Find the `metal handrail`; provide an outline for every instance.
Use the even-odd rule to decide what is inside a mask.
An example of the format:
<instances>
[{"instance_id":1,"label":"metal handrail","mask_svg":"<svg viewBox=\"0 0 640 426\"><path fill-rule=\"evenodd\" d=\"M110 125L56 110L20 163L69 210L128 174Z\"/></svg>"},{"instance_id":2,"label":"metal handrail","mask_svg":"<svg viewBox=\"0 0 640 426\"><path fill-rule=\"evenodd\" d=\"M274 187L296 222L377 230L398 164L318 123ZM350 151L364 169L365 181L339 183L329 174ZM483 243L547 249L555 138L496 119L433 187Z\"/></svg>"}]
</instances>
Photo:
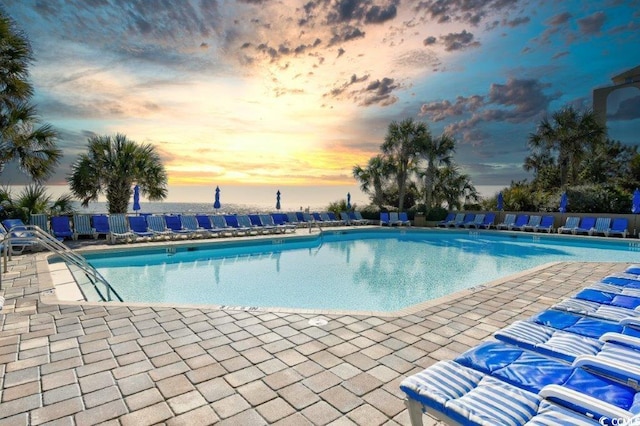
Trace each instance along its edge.
<instances>
[{"instance_id":1,"label":"metal handrail","mask_svg":"<svg viewBox=\"0 0 640 426\"><path fill-rule=\"evenodd\" d=\"M64 261L77 267L84 272L92 283L97 293L103 301L112 301L114 298L121 302L123 301L117 292L113 289L105 278L91 265L87 262L85 258L71 249L54 237L37 226L33 225L19 225L8 230L3 239L4 247L3 253L5 265L4 266L4 272L8 272L7 253L11 260L11 240L23 242L36 242L61 257ZM97 282L105 287L106 293L106 298L97 286ZM21 236L13 236L14 233L24 233L27 235Z\"/></svg>"}]
</instances>

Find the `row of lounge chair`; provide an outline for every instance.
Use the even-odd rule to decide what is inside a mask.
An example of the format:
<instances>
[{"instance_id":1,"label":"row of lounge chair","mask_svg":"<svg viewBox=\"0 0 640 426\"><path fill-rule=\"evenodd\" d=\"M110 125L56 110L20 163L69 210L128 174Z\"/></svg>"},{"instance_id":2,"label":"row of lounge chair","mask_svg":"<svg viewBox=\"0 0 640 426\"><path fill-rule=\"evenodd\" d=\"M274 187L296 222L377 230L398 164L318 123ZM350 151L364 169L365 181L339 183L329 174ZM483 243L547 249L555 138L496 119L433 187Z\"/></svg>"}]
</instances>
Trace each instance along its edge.
<instances>
[{"instance_id":1,"label":"row of lounge chair","mask_svg":"<svg viewBox=\"0 0 640 426\"><path fill-rule=\"evenodd\" d=\"M554 225L554 217L550 215L506 214L504 219L501 223L495 224L496 214L491 212L485 214L461 213L451 213L436 226L443 227L470 228L481 229L513 230L518 231L544 232L552 233ZM565 224L557 229L557 233L570 233L576 235L582 234L587 235L620 236L624 238L629 234L628 227L628 221L625 217L612 219L608 217L585 217L581 218L569 216L566 220Z\"/></svg>"},{"instance_id":2,"label":"row of lounge chair","mask_svg":"<svg viewBox=\"0 0 640 426\"><path fill-rule=\"evenodd\" d=\"M341 213L340 220L331 212L316 213L292 212L290 213L208 215L204 214L188 215L151 215L127 216L123 214L97 215L76 214L71 218L67 216L54 216L50 218L44 214L31 215L31 223L50 233L59 240L70 239L76 240L82 236L97 238L104 235L109 242L129 242L141 239L146 240L211 237L216 236L232 236L292 232L298 227L359 225L370 224L368 220L362 218L359 212Z\"/></svg>"},{"instance_id":3,"label":"row of lounge chair","mask_svg":"<svg viewBox=\"0 0 640 426\"><path fill-rule=\"evenodd\" d=\"M380 212L380 226L411 226L411 222L408 218L407 212Z\"/></svg>"},{"instance_id":4,"label":"row of lounge chair","mask_svg":"<svg viewBox=\"0 0 640 426\"><path fill-rule=\"evenodd\" d=\"M425 370L404 379L399 386L406 395L412 426L422 425L422 413L427 412L449 424L474 425L619 425L640 423L640 284L640 266L631 266L622 273L612 275L582 290L572 298L566 299L524 321L517 321L493 334L493 339L484 342L449 361L439 361Z\"/></svg>"}]
</instances>

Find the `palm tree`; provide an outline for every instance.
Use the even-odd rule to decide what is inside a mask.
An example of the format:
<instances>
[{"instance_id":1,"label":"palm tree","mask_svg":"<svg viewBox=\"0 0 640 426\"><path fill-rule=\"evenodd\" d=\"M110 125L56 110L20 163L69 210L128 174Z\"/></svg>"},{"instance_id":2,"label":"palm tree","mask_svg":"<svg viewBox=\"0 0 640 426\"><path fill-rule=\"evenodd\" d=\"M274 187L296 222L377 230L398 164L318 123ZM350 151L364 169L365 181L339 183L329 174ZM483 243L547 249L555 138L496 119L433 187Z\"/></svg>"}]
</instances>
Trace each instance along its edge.
<instances>
[{"instance_id":1,"label":"palm tree","mask_svg":"<svg viewBox=\"0 0 640 426\"><path fill-rule=\"evenodd\" d=\"M372 201L375 205L381 208L384 201L384 191L383 184L390 172L389 164L382 155L377 155L370 159L365 169L358 165L354 166L353 171L353 175L361 184L360 188L365 193L369 194L373 189Z\"/></svg>"},{"instance_id":2,"label":"palm tree","mask_svg":"<svg viewBox=\"0 0 640 426\"><path fill-rule=\"evenodd\" d=\"M443 201L446 201L449 209L455 207L459 209L462 207L462 199L466 202L471 201L477 202L480 198L479 194L470 179L468 175L461 173L457 165L453 164L449 166L439 169L436 175L437 183L437 189L436 193L438 198Z\"/></svg>"},{"instance_id":3,"label":"palm tree","mask_svg":"<svg viewBox=\"0 0 640 426\"><path fill-rule=\"evenodd\" d=\"M56 147L55 142L57 134L50 124L40 125L34 106L29 104L29 100L33 94L33 88L28 80L29 73L28 68L33 59L31 47L25 35L16 29L13 21L0 10L0 57L2 61L0 68L0 143L0 175L7 163L17 160L20 169L37 182L43 182L52 174L62 155L61 150Z\"/></svg>"},{"instance_id":4,"label":"palm tree","mask_svg":"<svg viewBox=\"0 0 640 426\"><path fill-rule=\"evenodd\" d=\"M387 158L395 176L399 194L399 211L403 210L407 184L410 174L415 170L421 148L425 145L425 141L430 135L426 124L422 122L416 122L411 118L403 120L399 123L394 121L390 123L385 140L381 147L383 153Z\"/></svg>"},{"instance_id":5,"label":"palm tree","mask_svg":"<svg viewBox=\"0 0 640 426\"><path fill-rule=\"evenodd\" d=\"M438 173L438 169L442 167L448 167L453 165L453 155L455 152L455 140L448 135L444 134L434 140L431 135L425 140L425 144L421 150L421 157L426 160L426 167L421 174L425 180L425 207L427 211L433 207L435 185Z\"/></svg>"},{"instance_id":6,"label":"palm tree","mask_svg":"<svg viewBox=\"0 0 640 426\"><path fill-rule=\"evenodd\" d=\"M535 133L529 135L529 146L532 150L534 155L538 155L548 153L555 154L556 164L560 172L560 183L562 187L577 184L582 162L591 148L600 141L606 132L606 128L598 121L593 111L589 110L581 112L577 111L572 107L567 107L552 114L551 120L547 117L542 120ZM525 160L525 164L534 162Z\"/></svg>"},{"instance_id":7,"label":"palm tree","mask_svg":"<svg viewBox=\"0 0 640 426\"><path fill-rule=\"evenodd\" d=\"M100 193L105 192L109 213L126 213L128 204L131 197L134 183L139 186L141 194L146 195L149 200L161 200L167 197L167 176L162 161L152 145L146 144L137 144L133 141L127 139L125 135L117 134L113 136L92 136L88 142L88 153L80 155L77 161L72 167L72 174L67 178L73 194L81 199L82 206L86 207L90 201L96 201Z\"/></svg>"}]
</instances>

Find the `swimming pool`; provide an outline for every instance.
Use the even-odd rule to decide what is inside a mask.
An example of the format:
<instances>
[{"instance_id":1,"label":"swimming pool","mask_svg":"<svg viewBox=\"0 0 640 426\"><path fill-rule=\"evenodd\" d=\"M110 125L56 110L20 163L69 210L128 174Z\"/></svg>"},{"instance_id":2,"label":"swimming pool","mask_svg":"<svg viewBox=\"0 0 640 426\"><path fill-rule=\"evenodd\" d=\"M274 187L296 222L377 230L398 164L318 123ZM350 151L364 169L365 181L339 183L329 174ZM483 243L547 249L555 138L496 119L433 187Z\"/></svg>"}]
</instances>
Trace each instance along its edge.
<instances>
[{"instance_id":1,"label":"swimming pool","mask_svg":"<svg viewBox=\"0 0 640 426\"><path fill-rule=\"evenodd\" d=\"M352 230L323 232L321 236L315 235L245 241L222 241L210 244L134 249L84 255L109 282L126 302L211 305L256 308L276 307L285 308L391 312L507 276L551 261L603 261L638 262L640 242L632 240L601 241L601 239L532 234L482 231L358 229Z\"/></svg>"}]
</instances>

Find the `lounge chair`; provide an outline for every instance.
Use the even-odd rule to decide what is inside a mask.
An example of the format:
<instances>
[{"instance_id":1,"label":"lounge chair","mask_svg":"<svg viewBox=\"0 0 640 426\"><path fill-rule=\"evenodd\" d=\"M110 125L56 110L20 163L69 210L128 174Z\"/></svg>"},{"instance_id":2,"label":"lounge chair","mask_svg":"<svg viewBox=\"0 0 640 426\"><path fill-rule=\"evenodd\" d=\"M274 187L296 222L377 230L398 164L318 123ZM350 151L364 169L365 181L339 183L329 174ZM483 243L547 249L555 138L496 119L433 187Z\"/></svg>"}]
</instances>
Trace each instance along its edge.
<instances>
[{"instance_id":1,"label":"lounge chair","mask_svg":"<svg viewBox=\"0 0 640 426\"><path fill-rule=\"evenodd\" d=\"M246 235L268 234L271 231L253 223L249 215L237 215L236 218L238 224L241 229L244 229Z\"/></svg>"},{"instance_id":2,"label":"lounge chair","mask_svg":"<svg viewBox=\"0 0 640 426\"><path fill-rule=\"evenodd\" d=\"M551 233L553 229L554 221L554 217L552 216L546 215L542 217L540 224L534 227L533 231L536 232L541 231L539 232L544 232Z\"/></svg>"},{"instance_id":3,"label":"lounge chair","mask_svg":"<svg viewBox=\"0 0 640 426\"><path fill-rule=\"evenodd\" d=\"M163 215L166 226L174 235L176 238L181 237L190 238L194 236L194 231L186 229L183 226L180 216L176 215Z\"/></svg>"},{"instance_id":4,"label":"lounge chair","mask_svg":"<svg viewBox=\"0 0 640 426\"><path fill-rule=\"evenodd\" d=\"M223 217L226 224L234 229L235 235L243 234L244 235L257 234L257 231L253 230L249 221L248 225L241 225L240 220L241 215L224 215ZM245 218L241 219L245 224L248 218L245 214Z\"/></svg>"},{"instance_id":5,"label":"lounge chair","mask_svg":"<svg viewBox=\"0 0 640 426\"><path fill-rule=\"evenodd\" d=\"M610 230L611 218L607 217L600 217L596 219L594 227L589 230L588 235L601 235L605 236Z\"/></svg>"},{"instance_id":6,"label":"lounge chair","mask_svg":"<svg viewBox=\"0 0 640 426\"><path fill-rule=\"evenodd\" d=\"M5 219L0 226L0 241L5 240L5 238L10 238L10 253L17 255L22 254L27 249L33 251L40 246L39 242L33 232L29 231L24 223L19 219ZM9 233L11 237L7 237Z\"/></svg>"},{"instance_id":7,"label":"lounge chair","mask_svg":"<svg viewBox=\"0 0 640 426\"><path fill-rule=\"evenodd\" d=\"M175 234L169 229L167 227L163 216L155 215L150 215L146 217L148 227L148 230L154 234L153 239L162 239L166 240L175 238Z\"/></svg>"},{"instance_id":8,"label":"lounge chair","mask_svg":"<svg viewBox=\"0 0 640 426\"><path fill-rule=\"evenodd\" d=\"M451 212L446 215L445 219L444 219L439 222L438 221L437 227L447 227L449 222L453 221L455 219L456 215L455 213Z\"/></svg>"},{"instance_id":9,"label":"lounge chair","mask_svg":"<svg viewBox=\"0 0 640 426\"><path fill-rule=\"evenodd\" d=\"M463 226L466 228L476 228L476 229L481 225L483 224L485 218L485 214L477 214L472 222L466 223Z\"/></svg>"},{"instance_id":10,"label":"lounge chair","mask_svg":"<svg viewBox=\"0 0 640 426\"><path fill-rule=\"evenodd\" d=\"M578 227L580 219L579 217L575 217L571 216L566 218L565 225L558 227L557 231L559 234L566 233L573 233L574 230Z\"/></svg>"},{"instance_id":11,"label":"lounge chair","mask_svg":"<svg viewBox=\"0 0 640 426\"><path fill-rule=\"evenodd\" d=\"M445 224L445 227L456 227L458 223L459 224L460 224L464 223L465 215L464 213L459 213L455 215L454 219L450 221Z\"/></svg>"},{"instance_id":12,"label":"lounge chair","mask_svg":"<svg viewBox=\"0 0 640 426\"><path fill-rule=\"evenodd\" d=\"M71 228L70 221L68 216L52 216L51 219L51 232L54 237L61 241L67 238L71 239L74 234Z\"/></svg>"},{"instance_id":13,"label":"lounge chair","mask_svg":"<svg viewBox=\"0 0 640 426\"><path fill-rule=\"evenodd\" d=\"M347 224L344 220L340 219L339 220L333 212L327 212L327 214L331 220L337 224L337 225L341 225L343 226Z\"/></svg>"},{"instance_id":14,"label":"lounge chair","mask_svg":"<svg viewBox=\"0 0 640 426\"><path fill-rule=\"evenodd\" d=\"M296 231L296 224L290 223L288 222L288 218L286 214L282 213L272 213L269 215L273 224L278 227L284 229L285 234L287 231L294 232ZM328 220L328 215L327 218Z\"/></svg>"},{"instance_id":15,"label":"lounge chair","mask_svg":"<svg viewBox=\"0 0 640 426\"><path fill-rule=\"evenodd\" d=\"M514 214L506 214L504 219L502 223L496 225L496 229L500 230L501 229L510 229L510 227L514 225L516 220L516 215Z\"/></svg>"},{"instance_id":16,"label":"lounge chair","mask_svg":"<svg viewBox=\"0 0 640 426\"><path fill-rule=\"evenodd\" d=\"M221 236L224 232L224 230L216 228L213 224L211 220L210 216L203 214L196 214L195 217L198 227L206 231L209 236Z\"/></svg>"},{"instance_id":17,"label":"lounge chair","mask_svg":"<svg viewBox=\"0 0 640 426\"><path fill-rule=\"evenodd\" d=\"M49 219L47 214L31 214L30 217L29 221L30 225L38 226L40 229L46 233L50 233Z\"/></svg>"},{"instance_id":18,"label":"lounge chair","mask_svg":"<svg viewBox=\"0 0 640 426\"><path fill-rule=\"evenodd\" d=\"M407 212L399 212L399 219L401 223L402 226L411 226L411 221L409 220Z\"/></svg>"},{"instance_id":19,"label":"lounge chair","mask_svg":"<svg viewBox=\"0 0 640 426\"><path fill-rule=\"evenodd\" d=\"M513 346L498 342L485 342L450 361L441 361L421 372L403 380L400 387L407 394L410 419L413 425L422 424L421 416L423 409L448 423L470 425L573 424L596 424L600 418L614 416L630 419L635 406L636 389L580 368ZM545 416L541 407L545 396L552 397L554 402L563 406L552 423L537 422L536 415Z\"/></svg>"},{"instance_id":20,"label":"lounge chair","mask_svg":"<svg viewBox=\"0 0 640 426\"><path fill-rule=\"evenodd\" d=\"M238 235L238 230L235 228L229 225L225 219L225 216L221 215L211 215L209 217L213 226L216 230L220 230L223 235L226 234L232 236Z\"/></svg>"},{"instance_id":21,"label":"lounge chair","mask_svg":"<svg viewBox=\"0 0 640 426\"><path fill-rule=\"evenodd\" d=\"M351 219L350 218L347 212L340 212L340 217L343 222L348 226L355 225Z\"/></svg>"},{"instance_id":22,"label":"lounge chair","mask_svg":"<svg viewBox=\"0 0 640 426\"><path fill-rule=\"evenodd\" d=\"M480 225L476 225L478 229L489 229L494 226L495 218L495 213L491 212L487 213L486 213L483 221Z\"/></svg>"},{"instance_id":23,"label":"lounge chair","mask_svg":"<svg viewBox=\"0 0 640 426\"><path fill-rule=\"evenodd\" d=\"M603 234L607 237L614 236L620 236L625 239L628 234L628 220L625 218L614 218L610 229Z\"/></svg>"},{"instance_id":24,"label":"lounge chair","mask_svg":"<svg viewBox=\"0 0 640 426\"><path fill-rule=\"evenodd\" d=\"M307 225L303 222L300 222L297 217L295 212L290 212L286 213L287 222L298 227L304 227Z\"/></svg>"},{"instance_id":25,"label":"lounge chair","mask_svg":"<svg viewBox=\"0 0 640 426\"><path fill-rule=\"evenodd\" d=\"M110 232L108 217L105 215L94 215L91 217L91 221L94 231L95 229L96 239L100 235L104 235L107 240Z\"/></svg>"},{"instance_id":26,"label":"lounge chair","mask_svg":"<svg viewBox=\"0 0 640 426\"><path fill-rule=\"evenodd\" d=\"M361 213L357 211L350 211L352 212L348 212L349 219L356 225L369 225L370 223L371 222L367 219L363 218Z\"/></svg>"},{"instance_id":27,"label":"lounge chair","mask_svg":"<svg viewBox=\"0 0 640 426\"><path fill-rule=\"evenodd\" d=\"M509 230L523 230L523 227L528 223L529 219L529 215L525 214L521 214L516 216L516 218L515 222L511 225L507 226L508 231Z\"/></svg>"},{"instance_id":28,"label":"lounge chair","mask_svg":"<svg viewBox=\"0 0 640 426\"><path fill-rule=\"evenodd\" d=\"M129 216L128 218L130 231L135 235L136 239L142 239L149 240L153 239L156 234L149 229L145 216Z\"/></svg>"},{"instance_id":29,"label":"lounge chair","mask_svg":"<svg viewBox=\"0 0 640 426\"><path fill-rule=\"evenodd\" d=\"M212 235L207 229L200 227L196 218L194 215L181 215L180 220L182 224L182 228L192 232L190 236L200 238Z\"/></svg>"},{"instance_id":30,"label":"lounge chair","mask_svg":"<svg viewBox=\"0 0 640 426\"><path fill-rule=\"evenodd\" d=\"M580 222L580 224L571 232L575 235L583 234L588 235L592 230L595 226L596 219L593 217L583 217Z\"/></svg>"},{"instance_id":31,"label":"lounge chair","mask_svg":"<svg viewBox=\"0 0 640 426\"><path fill-rule=\"evenodd\" d=\"M390 223L390 217L388 212L380 212L380 226L391 226Z\"/></svg>"},{"instance_id":32,"label":"lounge chair","mask_svg":"<svg viewBox=\"0 0 640 426\"><path fill-rule=\"evenodd\" d=\"M135 241L136 236L130 229L127 220L126 216L123 214L109 214L108 219L109 227L110 231L106 239L112 243L116 243L120 241L129 242Z\"/></svg>"},{"instance_id":33,"label":"lounge chair","mask_svg":"<svg viewBox=\"0 0 640 426\"><path fill-rule=\"evenodd\" d=\"M356 220L360 223L364 225L368 225L371 224L371 221L367 219L364 219L360 211L355 211L349 216Z\"/></svg>"},{"instance_id":34,"label":"lounge chair","mask_svg":"<svg viewBox=\"0 0 640 426\"><path fill-rule=\"evenodd\" d=\"M328 212L322 212L318 214L323 223L325 223L330 226L338 226L342 224L344 222L337 220L333 219L329 216Z\"/></svg>"},{"instance_id":35,"label":"lounge chair","mask_svg":"<svg viewBox=\"0 0 640 426\"><path fill-rule=\"evenodd\" d=\"M466 227L467 224L472 223L475 219L475 214L471 213L466 213L468 214L465 214L462 221L459 221L454 224L454 226L459 228L464 227Z\"/></svg>"},{"instance_id":36,"label":"lounge chair","mask_svg":"<svg viewBox=\"0 0 640 426\"><path fill-rule=\"evenodd\" d=\"M95 239L98 239L98 234L95 229L91 225L91 216L84 214L73 214L73 234L72 239L77 240L79 236L90 236Z\"/></svg>"},{"instance_id":37,"label":"lounge chair","mask_svg":"<svg viewBox=\"0 0 640 426\"><path fill-rule=\"evenodd\" d=\"M389 215L390 215L389 219L391 227L392 226L399 226L403 223L402 222L399 218L399 216L398 212L390 212Z\"/></svg>"},{"instance_id":38,"label":"lounge chair","mask_svg":"<svg viewBox=\"0 0 640 426\"><path fill-rule=\"evenodd\" d=\"M280 225L276 224L271 214L259 214L258 217L262 225L263 226L275 230L274 233L287 233L285 232L290 229L287 225L281 224Z\"/></svg>"},{"instance_id":39,"label":"lounge chair","mask_svg":"<svg viewBox=\"0 0 640 426\"><path fill-rule=\"evenodd\" d=\"M312 218L308 213L302 212L296 212L295 214L297 219L300 226L307 227L311 227L314 222Z\"/></svg>"},{"instance_id":40,"label":"lounge chair","mask_svg":"<svg viewBox=\"0 0 640 426\"><path fill-rule=\"evenodd\" d=\"M529 231L534 232L536 228L541 222L542 217L539 215L531 215L527 223L519 228L520 230L525 231Z\"/></svg>"}]
</instances>

